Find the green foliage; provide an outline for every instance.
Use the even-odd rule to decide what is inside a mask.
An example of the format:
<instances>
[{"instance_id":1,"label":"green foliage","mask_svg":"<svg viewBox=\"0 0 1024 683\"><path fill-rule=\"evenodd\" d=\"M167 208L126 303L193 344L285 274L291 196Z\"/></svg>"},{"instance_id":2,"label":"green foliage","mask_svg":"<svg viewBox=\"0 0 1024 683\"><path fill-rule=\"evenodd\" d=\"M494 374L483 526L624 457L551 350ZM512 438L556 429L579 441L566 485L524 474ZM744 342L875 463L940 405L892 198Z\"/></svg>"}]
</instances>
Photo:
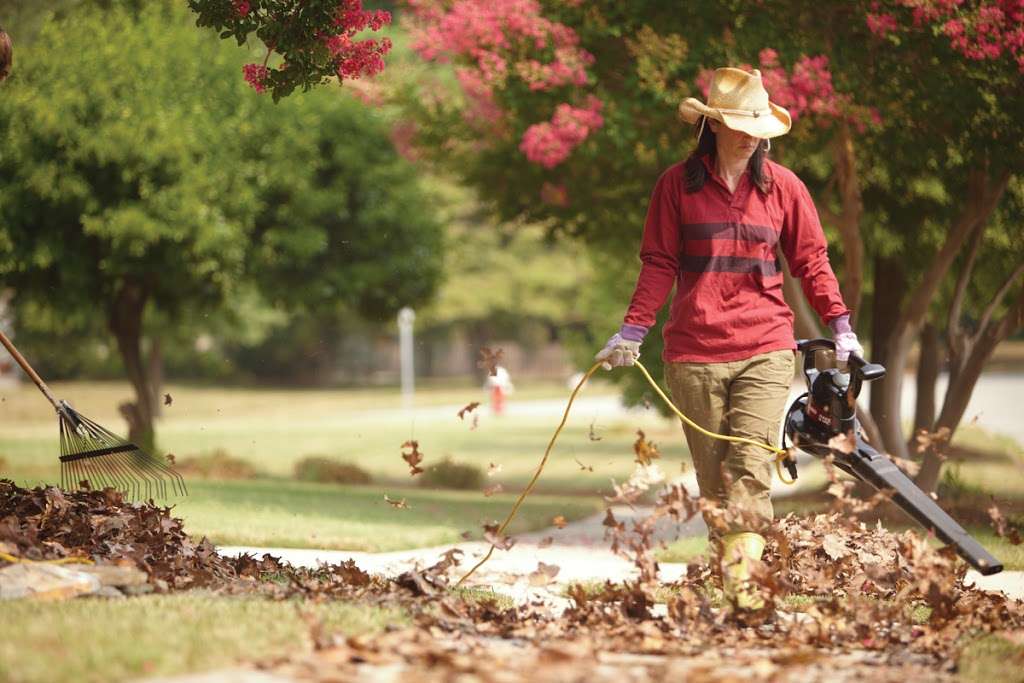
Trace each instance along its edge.
<instances>
[{"instance_id":1,"label":"green foliage","mask_svg":"<svg viewBox=\"0 0 1024 683\"><path fill-rule=\"evenodd\" d=\"M476 465L465 463L458 463L449 456L439 463L426 467L424 472L419 478L419 485L428 488L435 488L465 490L479 489L483 484L484 475L480 467Z\"/></svg>"},{"instance_id":2,"label":"green foliage","mask_svg":"<svg viewBox=\"0 0 1024 683\"><path fill-rule=\"evenodd\" d=\"M372 482L372 478L364 469L352 463L343 462L324 456L307 456L296 463L294 469L294 477L301 481L344 484L368 484Z\"/></svg>"},{"instance_id":3,"label":"green foliage","mask_svg":"<svg viewBox=\"0 0 1024 683\"><path fill-rule=\"evenodd\" d=\"M293 371L303 360L287 331L314 328L320 338L338 337L352 319L389 320L401 305L419 305L431 297L441 277L441 227L411 165L393 151L385 118L344 94L323 91L277 106L255 95L238 76L243 53L193 26L188 11L177 3L160 0L132 8L121 2L100 10L82 3L44 21L35 40L18 45L22 65L4 86L0 117L0 278L14 290L15 327L51 361L42 364L67 373L104 363L76 350L88 340L103 340L107 330L120 335L123 366L131 375L146 336L166 338L172 362L188 368L195 338L203 332L218 340L208 371L228 373L231 349L256 347L276 329L283 345L296 350L285 365Z\"/></svg>"},{"instance_id":4,"label":"green foliage","mask_svg":"<svg viewBox=\"0 0 1024 683\"><path fill-rule=\"evenodd\" d=\"M22 47L22 67L10 78L0 105L0 131L3 137L0 172L9 181L0 186L0 273L16 291L15 308L31 300L65 313L54 323L80 329L131 283L162 308L179 311L187 301L207 306L230 293L232 277L244 262L244 245L238 231L251 216L254 197L222 131L240 126L246 112L231 101L240 91L224 73L231 61L194 32L170 29L181 24L181 14L165 3L152 3L136 17L122 10L77 10L74 30L55 20L44 25L36 42Z\"/></svg>"}]
</instances>

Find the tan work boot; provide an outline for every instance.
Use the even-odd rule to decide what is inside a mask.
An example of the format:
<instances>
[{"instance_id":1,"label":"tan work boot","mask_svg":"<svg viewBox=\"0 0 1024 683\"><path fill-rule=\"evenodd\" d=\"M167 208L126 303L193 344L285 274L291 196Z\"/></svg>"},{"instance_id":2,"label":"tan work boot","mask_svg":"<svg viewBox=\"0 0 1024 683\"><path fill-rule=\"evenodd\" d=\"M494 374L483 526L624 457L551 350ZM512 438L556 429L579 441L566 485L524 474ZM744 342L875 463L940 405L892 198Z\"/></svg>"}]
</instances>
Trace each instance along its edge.
<instances>
[{"instance_id":1,"label":"tan work boot","mask_svg":"<svg viewBox=\"0 0 1024 683\"><path fill-rule=\"evenodd\" d=\"M755 586L751 583L751 561L760 561L766 542L764 536L751 532L741 532L722 536L722 554L721 561L724 593L727 599L734 602L740 609L757 610L764 606L764 601L757 593Z\"/></svg>"}]
</instances>

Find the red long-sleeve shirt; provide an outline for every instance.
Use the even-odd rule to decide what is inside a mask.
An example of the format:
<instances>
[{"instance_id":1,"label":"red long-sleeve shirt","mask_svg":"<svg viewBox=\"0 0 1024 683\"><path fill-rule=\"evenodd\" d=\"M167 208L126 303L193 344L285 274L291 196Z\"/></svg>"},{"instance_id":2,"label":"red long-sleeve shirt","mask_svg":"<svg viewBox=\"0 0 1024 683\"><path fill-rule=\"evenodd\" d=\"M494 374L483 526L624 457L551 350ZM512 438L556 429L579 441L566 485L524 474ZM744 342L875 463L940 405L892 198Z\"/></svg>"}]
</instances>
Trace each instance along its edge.
<instances>
[{"instance_id":1,"label":"red long-sleeve shirt","mask_svg":"<svg viewBox=\"0 0 1024 683\"><path fill-rule=\"evenodd\" d=\"M653 191L644 228L640 256L642 264L635 292L623 322L652 328L658 311L676 284L676 293L663 332L665 362L723 362L742 359L773 350L794 349L793 314L783 298L783 275L774 250L779 244L793 275L800 280L806 296L825 324L848 313L827 257L827 245L813 201L803 183L789 169L766 159L764 172L774 182L768 195L760 193L745 172L733 193L715 173L712 162L707 158L703 160L710 173L701 191L689 195L684 190L685 164L677 163L662 174Z\"/></svg>"}]
</instances>

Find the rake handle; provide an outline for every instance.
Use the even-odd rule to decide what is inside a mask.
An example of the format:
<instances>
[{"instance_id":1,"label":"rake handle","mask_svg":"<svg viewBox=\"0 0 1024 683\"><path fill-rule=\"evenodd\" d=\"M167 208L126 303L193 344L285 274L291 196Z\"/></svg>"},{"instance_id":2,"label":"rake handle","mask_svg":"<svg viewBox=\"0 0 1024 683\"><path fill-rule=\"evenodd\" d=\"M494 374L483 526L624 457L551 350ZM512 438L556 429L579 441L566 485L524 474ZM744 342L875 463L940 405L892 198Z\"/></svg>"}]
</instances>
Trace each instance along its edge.
<instances>
[{"instance_id":1,"label":"rake handle","mask_svg":"<svg viewBox=\"0 0 1024 683\"><path fill-rule=\"evenodd\" d=\"M53 405L55 409L60 410L59 403L50 391L47 385L29 364L6 335L0 330L0 341L3 345L24 371L34 382L44 395Z\"/></svg>"}]
</instances>

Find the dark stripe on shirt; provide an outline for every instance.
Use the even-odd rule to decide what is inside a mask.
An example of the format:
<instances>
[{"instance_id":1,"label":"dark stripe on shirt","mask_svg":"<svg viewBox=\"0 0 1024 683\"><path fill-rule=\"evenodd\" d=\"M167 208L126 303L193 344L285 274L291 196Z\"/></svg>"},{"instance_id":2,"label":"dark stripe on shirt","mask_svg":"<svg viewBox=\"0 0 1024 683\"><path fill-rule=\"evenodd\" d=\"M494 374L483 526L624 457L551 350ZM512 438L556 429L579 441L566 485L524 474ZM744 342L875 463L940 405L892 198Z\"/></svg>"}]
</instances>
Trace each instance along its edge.
<instances>
[{"instance_id":1,"label":"dark stripe on shirt","mask_svg":"<svg viewBox=\"0 0 1024 683\"><path fill-rule=\"evenodd\" d=\"M682 234L685 239L703 240L726 239L748 242L764 242L775 245L779 238L778 231L769 226L732 222L718 222L716 223L705 223L683 224L682 229Z\"/></svg>"},{"instance_id":2,"label":"dark stripe on shirt","mask_svg":"<svg viewBox=\"0 0 1024 683\"><path fill-rule=\"evenodd\" d=\"M751 258L727 256L703 256L681 255L680 260L680 269L685 272L697 273L712 272L757 273L766 276L779 274L781 264L777 262Z\"/></svg>"}]
</instances>

